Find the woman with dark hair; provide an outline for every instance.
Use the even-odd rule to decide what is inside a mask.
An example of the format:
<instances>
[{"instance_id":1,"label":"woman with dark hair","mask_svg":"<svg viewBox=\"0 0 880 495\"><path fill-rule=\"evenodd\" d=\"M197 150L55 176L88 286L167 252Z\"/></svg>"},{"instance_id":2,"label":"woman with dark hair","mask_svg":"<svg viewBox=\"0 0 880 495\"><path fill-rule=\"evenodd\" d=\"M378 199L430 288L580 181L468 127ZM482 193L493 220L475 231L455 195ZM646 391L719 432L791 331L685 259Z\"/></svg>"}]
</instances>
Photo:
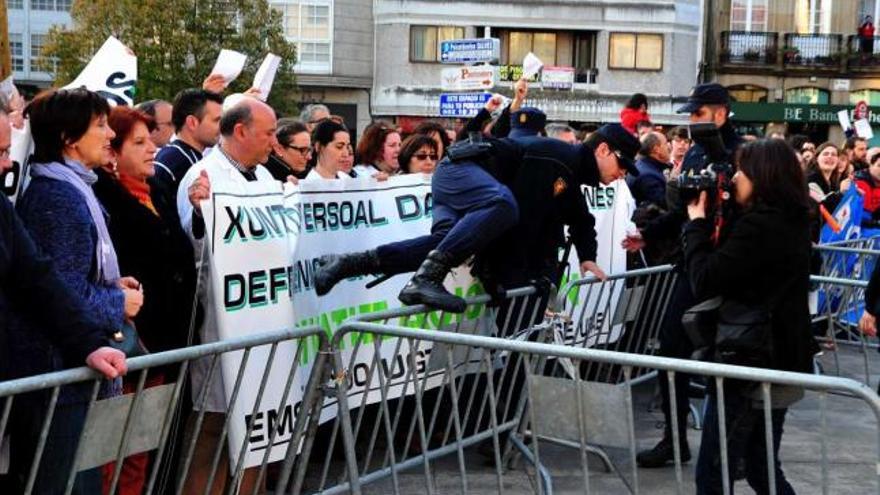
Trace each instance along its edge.
<instances>
[{"instance_id":1,"label":"woman with dark hair","mask_svg":"<svg viewBox=\"0 0 880 495\"><path fill-rule=\"evenodd\" d=\"M149 297L134 320L135 327L146 348L152 353L189 346L189 330L196 285L196 275L192 246L183 232L175 214L176 205L166 203L162 194L153 194L147 180L155 174L154 159L156 148L150 138L149 126L152 119L144 113L126 106L116 106L110 113L108 123L116 136L111 140L116 176L100 169L96 172L99 178L94 187L95 193L110 216L109 231L118 256L120 270L137 278ZM140 494L143 490L147 472L148 454L139 454L126 459L119 483L119 494ZM146 381L146 388L176 381L172 369L152 372ZM137 376L124 379L124 392L133 393L137 386ZM112 480L112 464L104 476L105 484Z\"/></svg>"},{"instance_id":2,"label":"woman with dark hair","mask_svg":"<svg viewBox=\"0 0 880 495\"><path fill-rule=\"evenodd\" d=\"M368 126L358 144L356 157L360 164L354 166L354 171L360 176L367 176L374 177L381 173L392 175L400 173L398 158L401 146L401 137L399 132L394 128L383 122L375 122Z\"/></svg>"},{"instance_id":3,"label":"woman with dark hair","mask_svg":"<svg viewBox=\"0 0 880 495\"><path fill-rule=\"evenodd\" d=\"M686 270L698 301L722 295L725 302L737 303L749 308L765 308L770 316L767 352L738 353L734 362L778 370L809 373L813 371L813 358L818 348L811 334L808 301L811 249L810 230L811 204L800 164L792 148L782 140L765 139L749 143L740 148L735 160L738 170L733 178L735 189L734 199L740 213L716 248L712 239L714 227L706 212L707 196L705 192L688 206L689 223L683 232ZM755 383L728 380L724 387L729 479L734 480L734 469L741 460L745 461L747 482L757 493L769 493L762 390ZM714 387L709 395L696 476L698 494L722 493L722 483L717 401ZM772 436L777 493L794 494L782 471L778 453L787 408L803 396L803 389L773 385L771 399Z\"/></svg>"},{"instance_id":4,"label":"woman with dark hair","mask_svg":"<svg viewBox=\"0 0 880 495\"><path fill-rule=\"evenodd\" d=\"M620 122L623 127L631 133L637 135L637 127L640 122L650 122L651 120L648 110L648 101L646 95L639 93L635 93L630 97L625 106L620 113Z\"/></svg>"},{"instance_id":5,"label":"woman with dark hair","mask_svg":"<svg viewBox=\"0 0 880 495\"><path fill-rule=\"evenodd\" d=\"M838 170L841 158L840 150L832 142L825 142L818 147L813 161L808 167L806 180L810 197L817 203L825 207L829 212L833 212L842 197L839 190L840 184L840 176Z\"/></svg>"},{"instance_id":6,"label":"woman with dark hair","mask_svg":"<svg viewBox=\"0 0 880 495\"><path fill-rule=\"evenodd\" d=\"M436 144L436 152L438 157L442 158L449 147L451 143L447 130L440 122L429 120L427 120L420 123L413 132L414 135L423 135L432 138ZM400 163L404 163L401 159Z\"/></svg>"},{"instance_id":7,"label":"woman with dark hair","mask_svg":"<svg viewBox=\"0 0 880 495\"><path fill-rule=\"evenodd\" d=\"M143 293L137 279L130 277L121 277L115 248L107 227L107 218L91 186L98 180L94 170L112 160L110 141L116 136L107 123L109 107L105 99L96 93L81 89L47 91L37 96L26 108L35 147L31 167L32 181L18 202L18 211L37 245L51 257L63 283L83 298L96 324L109 338L137 315L143 302ZM42 461L64 466L75 456L76 442L85 420L86 405L90 397L90 387L66 387L62 392L50 435L50 443L43 453L52 459ZM26 369L34 375L60 369L59 350L29 334L13 335L10 344L18 347L15 351L16 362L13 366ZM101 493L100 470L89 470L78 475L76 493ZM55 468L54 473L41 474L38 481L45 487L61 486L58 490L43 488L35 490L40 493L63 492L64 484L67 470ZM118 390L101 392L104 396L117 394ZM36 417L32 424L21 426L39 428Z\"/></svg>"},{"instance_id":8,"label":"woman with dark hair","mask_svg":"<svg viewBox=\"0 0 880 495\"><path fill-rule=\"evenodd\" d=\"M420 173L429 174L433 173L439 159L438 146L435 140L425 135L414 134L410 136L403 142L399 158L400 169L407 173Z\"/></svg>"},{"instance_id":9,"label":"woman with dark hair","mask_svg":"<svg viewBox=\"0 0 880 495\"><path fill-rule=\"evenodd\" d=\"M304 180L331 179L341 179L352 178L343 171L351 151L350 135L345 126L331 120L324 120L315 127L312 134L312 140L314 148L313 166L306 176Z\"/></svg>"},{"instance_id":10,"label":"woman with dark hair","mask_svg":"<svg viewBox=\"0 0 880 495\"><path fill-rule=\"evenodd\" d=\"M278 120L276 134L277 143L273 144L273 150L265 166L276 180L284 182L291 176L301 180L305 177L307 166L312 155L311 136L306 125L295 119L286 118Z\"/></svg>"}]
</instances>

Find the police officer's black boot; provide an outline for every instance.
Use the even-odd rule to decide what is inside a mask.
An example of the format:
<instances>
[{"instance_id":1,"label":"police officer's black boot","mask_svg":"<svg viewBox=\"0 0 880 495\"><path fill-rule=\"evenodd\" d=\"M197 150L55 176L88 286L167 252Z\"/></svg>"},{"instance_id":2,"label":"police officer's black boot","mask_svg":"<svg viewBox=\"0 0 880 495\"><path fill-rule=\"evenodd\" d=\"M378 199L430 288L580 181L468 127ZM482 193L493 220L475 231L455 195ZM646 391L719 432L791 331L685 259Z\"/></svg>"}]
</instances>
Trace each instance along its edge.
<instances>
[{"instance_id":1,"label":"police officer's black boot","mask_svg":"<svg viewBox=\"0 0 880 495\"><path fill-rule=\"evenodd\" d=\"M440 251L434 250L429 253L427 257L411 280L407 283L398 296L400 301L407 305L413 305L422 304L448 312L455 313L461 313L465 311L466 303L463 298L455 296L447 291L443 284L445 278L453 266L450 256Z\"/></svg>"},{"instance_id":2,"label":"police officer's black boot","mask_svg":"<svg viewBox=\"0 0 880 495\"><path fill-rule=\"evenodd\" d=\"M317 295L322 296L328 293L338 282L351 277L381 272L379 260L376 249L362 252L339 255L325 255L318 259L314 277L314 284Z\"/></svg>"}]
</instances>

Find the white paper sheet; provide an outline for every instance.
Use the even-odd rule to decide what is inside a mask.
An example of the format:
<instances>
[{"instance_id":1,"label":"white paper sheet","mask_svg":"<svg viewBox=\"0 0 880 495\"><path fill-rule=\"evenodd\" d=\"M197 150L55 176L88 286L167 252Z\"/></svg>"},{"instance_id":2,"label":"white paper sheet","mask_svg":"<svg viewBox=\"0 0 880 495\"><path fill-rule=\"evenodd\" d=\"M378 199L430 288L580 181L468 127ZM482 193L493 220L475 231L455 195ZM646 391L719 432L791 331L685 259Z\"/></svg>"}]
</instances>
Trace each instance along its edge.
<instances>
[{"instance_id":1,"label":"white paper sheet","mask_svg":"<svg viewBox=\"0 0 880 495\"><path fill-rule=\"evenodd\" d=\"M535 55L531 51L523 58L523 77L527 79L533 78L543 67L543 62Z\"/></svg>"},{"instance_id":2,"label":"white paper sheet","mask_svg":"<svg viewBox=\"0 0 880 495\"><path fill-rule=\"evenodd\" d=\"M223 76L227 86L233 82L241 73L246 62L247 56L234 50L222 49L210 74L219 74Z\"/></svg>"},{"instance_id":3,"label":"white paper sheet","mask_svg":"<svg viewBox=\"0 0 880 495\"><path fill-rule=\"evenodd\" d=\"M259 99L266 101L273 85L276 74L281 62L281 58L269 52L257 71L254 78L253 87L260 89Z\"/></svg>"}]
</instances>

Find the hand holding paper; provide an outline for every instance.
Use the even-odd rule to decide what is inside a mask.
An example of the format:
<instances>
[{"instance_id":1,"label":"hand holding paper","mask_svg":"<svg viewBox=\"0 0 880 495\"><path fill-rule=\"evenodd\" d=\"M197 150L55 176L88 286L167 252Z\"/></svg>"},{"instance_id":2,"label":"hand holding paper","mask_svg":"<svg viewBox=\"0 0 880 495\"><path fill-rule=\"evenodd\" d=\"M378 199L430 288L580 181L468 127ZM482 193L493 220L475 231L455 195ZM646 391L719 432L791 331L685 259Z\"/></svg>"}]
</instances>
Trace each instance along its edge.
<instances>
[{"instance_id":1,"label":"hand holding paper","mask_svg":"<svg viewBox=\"0 0 880 495\"><path fill-rule=\"evenodd\" d=\"M539 71L543 68L543 62L535 55L531 51L524 57L523 64L523 78L530 79L537 75Z\"/></svg>"},{"instance_id":2,"label":"hand holding paper","mask_svg":"<svg viewBox=\"0 0 880 495\"><path fill-rule=\"evenodd\" d=\"M210 74L218 74L222 76L227 86L233 82L241 73L244 67L247 57L246 55L232 50L222 49Z\"/></svg>"}]
</instances>

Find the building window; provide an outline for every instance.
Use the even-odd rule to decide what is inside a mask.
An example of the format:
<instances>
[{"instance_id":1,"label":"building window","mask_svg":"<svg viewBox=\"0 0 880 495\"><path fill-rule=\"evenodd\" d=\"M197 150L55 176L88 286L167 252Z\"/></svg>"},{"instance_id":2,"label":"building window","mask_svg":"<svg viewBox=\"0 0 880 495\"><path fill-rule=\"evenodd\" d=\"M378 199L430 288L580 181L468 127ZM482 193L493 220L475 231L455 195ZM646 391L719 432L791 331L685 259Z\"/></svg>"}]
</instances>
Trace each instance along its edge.
<instances>
[{"instance_id":1,"label":"building window","mask_svg":"<svg viewBox=\"0 0 880 495\"><path fill-rule=\"evenodd\" d=\"M6 1L7 5L7 9L23 9L24 7L24 0L8 0Z\"/></svg>"},{"instance_id":2,"label":"building window","mask_svg":"<svg viewBox=\"0 0 880 495\"><path fill-rule=\"evenodd\" d=\"M797 0L795 11L795 21L797 34L827 34L831 32L831 21L833 0Z\"/></svg>"},{"instance_id":3,"label":"building window","mask_svg":"<svg viewBox=\"0 0 880 495\"><path fill-rule=\"evenodd\" d=\"M464 28L451 26L410 26L410 61L415 62L439 62L440 58L439 51L439 43L442 41L464 38Z\"/></svg>"},{"instance_id":4,"label":"building window","mask_svg":"<svg viewBox=\"0 0 880 495\"><path fill-rule=\"evenodd\" d=\"M794 88L785 91L785 103L806 104L828 104L830 99L830 94L828 90L811 87L803 87L799 88Z\"/></svg>"},{"instance_id":5,"label":"building window","mask_svg":"<svg viewBox=\"0 0 880 495\"><path fill-rule=\"evenodd\" d=\"M609 41L609 69L663 70L663 34L611 33Z\"/></svg>"},{"instance_id":6,"label":"building window","mask_svg":"<svg viewBox=\"0 0 880 495\"><path fill-rule=\"evenodd\" d=\"M502 64L521 65L524 58L530 52L536 56L546 65L557 65L557 37L556 33L511 31L503 34L501 39L502 43Z\"/></svg>"},{"instance_id":7,"label":"building window","mask_svg":"<svg viewBox=\"0 0 880 495\"><path fill-rule=\"evenodd\" d=\"M728 87L729 93L733 101L748 103L766 103L768 100L768 90L762 87L748 84L742 85L734 85Z\"/></svg>"},{"instance_id":8,"label":"building window","mask_svg":"<svg viewBox=\"0 0 880 495\"><path fill-rule=\"evenodd\" d=\"M9 33L9 38L12 72L24 72L24 54L22 33Z\"/></svg>"},{"instance_id":9,"label":"building window","mask_svg":"<svg viewBox=\"0 0 880 495\"><path fill-rule=\"evenodd\" d=\"M286 38L297 47L297 62L295 69L307 72L324 73L332 73L332 58L333 0L271 0L270 5L282 14L282 21Z\"/></svg>"},{"instance_id":10,"label":"building window","mask_svg":"<svg viewBox=\"0 0 880 495\"><path fill-rule=\"evenodd\" d=\"M596 34L591 32L578 33L575 37L575 51L574 55L575 81L579 83L595 83L596 69Z\"/></svg>"},{"instance_id":11,"label":"building window","mask_svg":"<svg viewBox=\"0 0 880 495\"><path fill-rule=\"evenodd\" d=\"M46 41L46 34L32 34L30 38L31 45L30 48L30 72L56 72L57 66L57 59L53 57L48 59L42 56L42 52Z\"/></svg>"},{"instance_id":12,"label":"building window","mask_svg":"<svg viewBox=\"0 0 880 495\"><path fill-rule=\"evenodd\" d=\"M864 89L861 90L850 92L850 104L854 105L864 100L869 106L875 106L880 105L880 90L876 89Z\"/></svg>"},{"instance_id":13,"label":"building window","mask_svg":"<svg viewBox=\"0 0 880 495\"><path fill-rule=\"evenodd\" d=\"M31 0L31 7L34 10L49 11L69 11L73 0ZM7 0L7 4L9 8L19 8L19 9L23 8L23 0L11 1ZM11 6L15 3L19 5L16 7Z\"/></svg>"},{"instance_id":14,"label":"building window","mask_svg":"<svg viewBox=\"0 0 880 495\"><path fill-rule=\"evenodd\" d=\"M767 20L768 0L732 0L731 5L730 31L761 32L767 31Z\"/></svg>"}]
</instances>

